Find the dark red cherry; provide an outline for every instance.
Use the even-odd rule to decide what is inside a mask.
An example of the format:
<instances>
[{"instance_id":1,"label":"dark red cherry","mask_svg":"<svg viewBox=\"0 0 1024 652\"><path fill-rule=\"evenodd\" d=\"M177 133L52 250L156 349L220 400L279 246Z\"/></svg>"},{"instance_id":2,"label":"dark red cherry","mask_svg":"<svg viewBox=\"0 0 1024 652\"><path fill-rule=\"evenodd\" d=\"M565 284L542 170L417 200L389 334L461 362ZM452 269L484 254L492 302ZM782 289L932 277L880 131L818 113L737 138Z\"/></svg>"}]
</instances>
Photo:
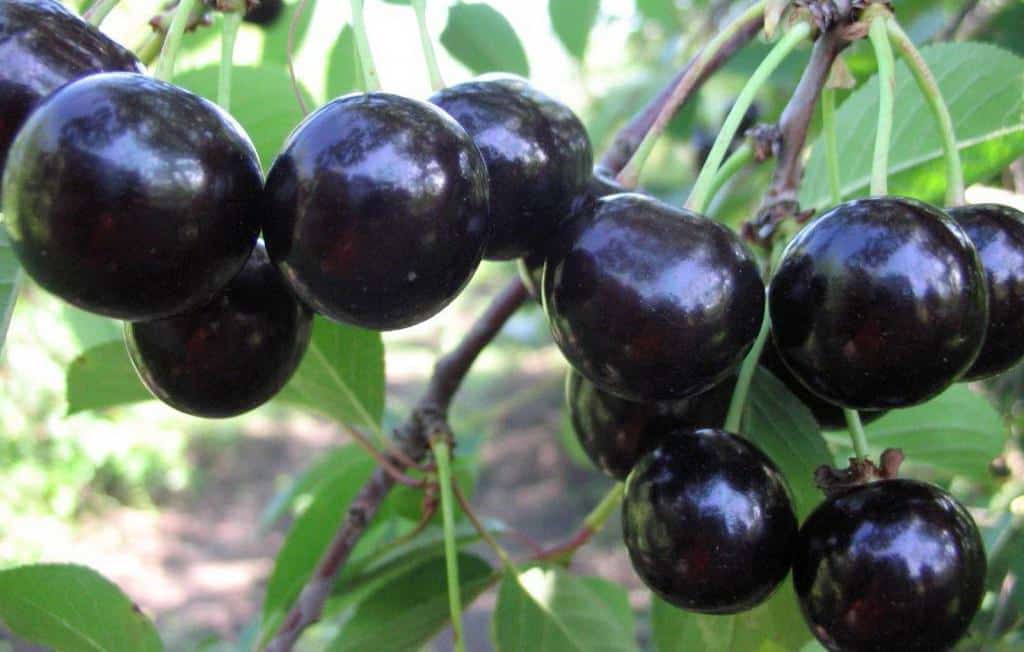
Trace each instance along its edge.
<instances>
[{"instance_id":1,"label":"dark red cherry","mask_svg":"<svg viewBox=\"0 0 1024 652\"><path fill-rule=\"evenodd\" d=\"M283 0L259 0L258 4L249 9L242 18L246 22L258 25L268 25L272 23L279 17L282 12L284 7Z\"/></svg>"},{"instance_id":2,"label":"dark red cherry","mask_svg":"<svg viewBox=\"0 0 1024 652\"><path fill-rule=\"evenodd\" d=\"M979 253L986 280L989 303L988 326L981 352L962 380L974 380L994 375L1011 368L1024 358L1024 257L1024 213L1008 206L985 204L949 209L949 213L967 234Z\"/></svg>"},{"instance_id":3,"label":"dark red cherry","mask_svg":"<svg viewBox=\"0 0 1024 652\"><path fill-rule=\"evenodd\" d=\"M56 0L2 0L0 4L0 78L0 174L3 170L9 148L17 132L30 112L40 101L62 85L90 74L105 71L141 72L141 66L134 55L70 12Z\"/></svg>"},{"instance_id":4,"label":"dark red cherry","mask_svg":"<svg viewBox=\"0 0 1024 652\"><path fill-rule=\"evenodd\" d=\"M297 294L315 310L335 320L379 330L405 328L435 315L453 300L478 267L489 232L487 213L487 171L483 160L466 131L435 106L417 100L384 93L350 95L334 100L307 117L293 132L268 174L266 192L269 215L264 230L268 251Z\"/></svg>"},{"instance_id":5,"label":"dark red cherry","mask_svg":"<svg viewBox=\"0 0 1024 652\"><path fill-rule=\"evenodd\" d=\"M988 311L984 276L976 250L965 233L944 211L911 199L882 197L842 203L799 232L784 253L769 289L773 339L788 368L812 391L833 404L860 410L905 407L923 402L942 392L972 365L983 343Z\"/></svg>"},{"instance_id":6,"label":"dark red cherry","mask_svg":"<svg viewBox=\"0 0 1024 652\"><path fill-rule=\"evenodd\" d=\"M613 195L596 201L588 214L574 219L565 255L547 260L544 276L544 298L553 337L568 361L601 389L631 400L646 401L677 399L698 394L725 380L741 363L760 329L764 307L764 287L754 258L734 233L720 224L645 196L630 193Z\"/></svg>"},{"instance_id":7,"label":"dark red cherry","mask_svg":"<svg viewBox=\"0 0 1024 652\"><path fill-rule=\"evenodd\" d=\"M898 479L881 481L849 489L827 499L808 518L801 529L794 553L793 580L801 609L814 635L828 650L847 652L889 651L934 652L950 649L965 633L983 597L986 563L982 539L971 516L952 496L937 487L912 480Z\"/></svg>"},{"instance_id":8,"label":"dark red cherry","mask_svg":"<svg viewBox=\"0 0 1024 652\"><path fill-rule=\"evenodd\" d=\"M736 380L735 376L701 394L684 399L654 403L640 403L626 400L601 390L571 368L566 378L566 399L574 431L583 449L596 467L614 479L623 480L641 457L647 453L667 435L681 428L719 428L724 424Z\"/></svg>"},{"instance_id":9,"label":"dark red cherry","mask_svg":"<svg viewBox=\"0 0 1024 652\"><path fill-rule=\"evenodd\" d=\"M297 300L270 261L262 246L258 246L243 269L218 296L204 306L166 319L126 324L125 337L131 359L141 380L157 398L178 410L200 417L215 418L236 416L258 407L278 393L297 369L310 340L312 312Z\"/></svg>"},{"instance_id":10,"label":"dark red cherry","mask_svg":"<svg viewBox=\"0 0 1024 652\"><path fill-rule=\"evenodd\" d=\"M825 401L809 390L786 368L773 342L769 340L766 344L758 364L768 370L780 381L810 410L821 429L826 430L839 430L846 429L847 423L842 408ZM877 420L886 414L887 410L860 411L861 424L867 424Z\"/></svg>"},{"instance_id":11,"label":"dark red cherry","mask_svg":"<svg viewBox=\"0 0 1024 652\"><path fill-rule=\"evenodd\" d=\"M592 151L585 128L569 108L535 89L525 79L504 75L489 75L439 91L430 100L455 118L470 134L486 161L490 180L490 217L494 230L484 256L490 259L508 259L517 258L537 249L569 213L575 198L582 193L591 177Z\"/></svg>"},{"instance_id":12,"label":"dark red cherry","mask_svg":"<svg viewBox=\"0 0 1024 652\"><path fill-rule=\"evenodd\" d=\"M797 521L783 477L769 458L742 437L720 430L676 430L639 461L627 479L622 514L624 538L635 571L658 596L683 609L714 614L734 613L749 609L764 601L787 575L797 532Z\"/></svg>"},{"instance_id":13,"label":"dark red cherry","mask_svg":"<svg viewBox=\"0 0 1024 652\"><path fill-rule=\"evenodd\" d=\"M238 123L212 103L180 88L135 73L104 73L85 78L62 88L39 106L25 124L11 149L3 183L3 212L14 249L26 271L42 286L75 306L100 314L132 321L166 317L205 304L238 273L253 249L261 222L261 168L254 148Z\"/></svg>"}]
</instances>

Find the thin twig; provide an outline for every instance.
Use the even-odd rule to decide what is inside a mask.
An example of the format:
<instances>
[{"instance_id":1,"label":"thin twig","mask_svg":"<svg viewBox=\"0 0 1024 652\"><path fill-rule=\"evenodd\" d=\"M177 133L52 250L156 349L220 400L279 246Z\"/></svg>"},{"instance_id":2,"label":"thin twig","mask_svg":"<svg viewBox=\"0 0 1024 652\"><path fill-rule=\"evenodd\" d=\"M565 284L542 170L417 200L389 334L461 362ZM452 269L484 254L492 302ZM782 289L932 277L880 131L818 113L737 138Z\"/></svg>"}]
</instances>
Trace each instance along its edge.
<instances>
[{"instance_id":1,"label":"thin twig","mask_svg":"<svg viewBox=\"0 0 1024 652\"><path fill-rule=\"evenodd\" d=\"M454 491L454 495L462 510L484 542L488 544L506 567L514 567L510 557L507 552L488 531L474 511L469 501L455 479L453 478L452 486Z\"/></svg>"}]
</instances>

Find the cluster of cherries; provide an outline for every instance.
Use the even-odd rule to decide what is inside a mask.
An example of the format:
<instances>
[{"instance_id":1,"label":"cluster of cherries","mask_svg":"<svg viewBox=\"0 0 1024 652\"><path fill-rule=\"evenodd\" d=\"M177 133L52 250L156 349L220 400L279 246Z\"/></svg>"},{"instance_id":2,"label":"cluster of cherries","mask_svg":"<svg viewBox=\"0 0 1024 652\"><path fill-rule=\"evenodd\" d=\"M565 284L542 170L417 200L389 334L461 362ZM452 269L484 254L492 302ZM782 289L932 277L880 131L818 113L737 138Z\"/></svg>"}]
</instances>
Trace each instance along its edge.
<instances>
[{"instance_id":1,"label":"cluster of cherries","mask_svg":"<svg viewBox=\"0 0 1024 652\"><path fill-rule=\"evenodd\" d=\"M380 92L339 97L310 115L293 131L263 180L260 163L245 132L226 112L186 90L144 76L136 58L51 0L0 0L0 162L6 159L1 196L7 231L23 267L40 285L79 308L123 320L129 352L142 381L158 397L181 411L212 418L240 414L270 399L291 377L309 344L313 314L378 331L406 327L436 315L464 288L482 259L521 259L525 282L543 303L554 340L572 366L566 388L575 431L597 467L627 483L623 514L625 543L638 574L659 596L684 609L720 615L749 609L767 599L792 568L797 595L814 634L831 650L946 649L963 634L980 603L986 561L977 528L963 507L939 487L890 477L836 487L800 529L784 479L772 460L741 436L722 430L739 367L755 342L767 305L773 330L760 364L789 386L825 428L842 427L845 409L863 411L864 420L928 400L955 382L998 373L1024 357L1024 215L1000 206L975 206L944 211L912 200L880 197L840 204L807 227L788 245L767 292L756 260L736 234L714 220L620 188L594 167L586 130L571 110L516 77L487 76L442 90L426 102Z\"/></svg>"}]
</instances>

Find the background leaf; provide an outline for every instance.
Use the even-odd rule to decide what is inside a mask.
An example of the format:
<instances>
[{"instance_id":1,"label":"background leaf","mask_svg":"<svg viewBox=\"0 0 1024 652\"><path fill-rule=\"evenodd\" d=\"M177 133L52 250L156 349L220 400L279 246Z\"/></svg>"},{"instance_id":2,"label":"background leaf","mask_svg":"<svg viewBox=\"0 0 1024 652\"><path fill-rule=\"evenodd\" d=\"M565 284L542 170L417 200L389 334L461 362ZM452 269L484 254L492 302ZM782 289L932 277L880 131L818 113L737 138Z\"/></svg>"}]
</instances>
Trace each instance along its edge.
<instances>
[{"instance_id":1,"label":"background leaf","mask_svg":"<svg viewBox=\"0 0 1024 652\"><path fill-rule=\"evenodd\" d=\"M965 180L970 183L988 179L1024 153L1024 59L991 45L978 43L946 43L923 48L922 54L933 72L950 109L963 161ZM940 138L930 113L905 64L900 62L897 69L896 96L898 100L895 116L890 162L889 192L940 203L946 186ZM838 109L840 172L844 197L864 196L868 191L875 128L877 121L878 80L874 77L854 92ZM804 207L820 209L830 205L824 148L815 144L799 200Z\"/></svg>"},{"instance_id":2,"label":"background leaf","mask_svg":"<svg viewBox=\"0 0 1024 652\"><path fill-rule=\"evenodd\" d=\"M345 25L332 47L326 69L326 87L328 100L359 90L364 89L355 42L354 31L350 25Z\"/></svg>"},{"instance_id":3,"label":"background leaf","mask_svg":"<svg viewBox=\"0 0 1024 652\"><path fill-rule=\"evenodd\" d=\"M41 564L13 568L0 572L0 619L14 634L31 642L51 647L62 652L156 652L164 649L151 622L119 588L91 569L81 566L57 564Z\"/></svg>"},{"instance_id":4,"label":"background leaf","mask_svg":"<svg viewBox=\"0 0 1024 652\"><path fill-rule=\"evenodd\" d=\"M628 617L617 613L625 603L620 598L609 600L610 592L625 592L625 588L607 585L597 591L591 584L560 569L535 567L519 574L508 574L502 580L493 617L492 632L497 652L589 652L593 650L628 651L637 649L632 630L623 626Z\"/></svg>"},{"instance_id":5,"label":"background leaf","mask_svg":"<svg viewBox=\"0 0 1024 652\"><path fill-rule=\"evenodd\" d=\"M529 66L524 49L512 26L504 16L488 4L480 3L458 3L449 8L448 22L440 38L442 44L455 59L477 74L492 71L500 71L529 76Z\"/></svg>"},{"instance_id":6,"label":"background leaf","mask_svg":"<svg viewBox=\"0 0 1024 652\"><path fill-rule=\"evenodd\" d=\"M17 259L10 244L7 234L6 229L0 226L0 353L2 353L4 343L17 298L18 280L20 269Z\"/></svg>"},{"instance_id":7,"label":"background leaf","mask_svg":"<svg viewBox=\"0 0 1024 652\"><path fill-rule=\"evenodd\" d=\"M596 21L600 7L600 0L549 0L548 10L553 29L570 54L578 60L583 60L590 34Z\"/></svg>"},{"instance_id":8,"label":"background leaf","mask_svg":"<svg viewBox=\"0 0 1024 652\"><path fill-rule=\"evenodd\" d=\"M139 379L132 365L123 340L113 340L94 346L76 357L68 368L66 376L66 396L69 416L84 411L105 409L131 403L152 400L152 396Z\"/></svg>"}]
</instances>

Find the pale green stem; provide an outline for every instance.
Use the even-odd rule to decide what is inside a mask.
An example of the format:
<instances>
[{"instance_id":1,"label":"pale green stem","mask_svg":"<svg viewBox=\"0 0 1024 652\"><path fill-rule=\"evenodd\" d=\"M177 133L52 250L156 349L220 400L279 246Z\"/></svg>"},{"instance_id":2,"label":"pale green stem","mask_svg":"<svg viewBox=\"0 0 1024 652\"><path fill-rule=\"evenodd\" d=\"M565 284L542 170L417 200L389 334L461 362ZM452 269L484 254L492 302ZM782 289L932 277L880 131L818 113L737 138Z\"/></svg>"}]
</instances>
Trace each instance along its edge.
<instances>
[{"instance_id":1,"label":"pale green stem","mask_svg":"<svg viewBox=\"0 0 1024 652\"><path fill-rule=\"evenodd\" d=\"M872 20L869 36L874 49L878 65L879 97L879 110L870 186L870 193L874 196L886 195L888 191L887 178L895 102L895 63L889 40L885 17L880 15Z\"/></svg>"},{"instance_id":2,"label":"pale green stem","mask_svg":"<svg viewBox=\"0 0 1024 652\"><path fill-rule=\"evenodd\" d=\"M866 459L868 451L868 445L866 435L859 414L856 410L848 409L843 410L847 423L847 425L855 455L858 459Z\"/></svg>"},{"instance_id":3,"label":"pale green stem","mask_svg":"<svg viewBox=\"0 0 1024 652\"><path fill-rule=\"evenodd\" d=\"M379 91L382 86L374 63L370 46L366 31L363 8L364 0L351 0L352 24L357 50L363 73L364 83L367 92Z\"/></svg>"},{"instance_id":4,"label":"pale green stem","mask_svg":"<svg viewBox=\"0 0 1024 652\"><path fill-rule=\"evenodd\" d=\"M432 40L429 33L426 17L426 0L412 0L412 6L416 14L422 48L430 79L432 88L435 92L444 88L445 86L441 73Z\"/></svg>"},{"instance_id":5,"label":"pale green stem","mask_svg":"<svg viewBox=\"0 0 1024 652\"><path fill-rule=\"evenodd\" d=\"M446 441L438 440L431 443L437 469L443 523L446 569L450 614L454 645L456 652L465 652L464 634L462 624L462 605L458 565L458 554L454 518L454 510L455 500L452 488L452 477L450 463L450 446Z\"/></svg>"},{"instance_id":6,"label":"pale green stem","mask_svg":"<svg viewBox=\"0 0 1024 652\"><path fill-rule=\"evenodd\" d=\"M159 54L164 42L164 36L162 32L158 30L152 30L134 50L137 57L144 65L149 66L154 62Z\"/></svg>"},{"instance_id":7,"label":"pale green stem","mask_svg":"<svg viewBox=\"0 0 1024 652\"><path fill-rule=\"evenodd\" d=\"M760 330L751 348L743 362L740 371L730 402L724 427L728 432L739 433L751 383L770 331L770 321L766 309Z\"/></svg>"},{"instance_id":8,"label":"pale green stem","mask_svg":"<svg viewBox=\"0 0 1024 652\"><path fill-rule=\"evenodd\" d=\"M834 205L842 202L842 193L840 175L840 169L835 110L835 89L825 88L822 92L822 119L826 159L831 197L831 201Z\"/></svg>"},{"instance_id":9,"label":"pale green stem","mask_svg":"<svg viewBox=\"0 0 1024 652\"><path fill-rule=\"evenodd\" d=\"M734 151L732 155L725 161L716 173L708 192L709 203L718 193L724 185L748 163L753 159L754 150L748 143L745 143Z\"/></svg>"},{"instance_id":10,"label":"pale green stem","mask_svg":"<svg viewBox=\"0 0 1024 652\"><path fill-rule=\"evenodd\" d=\"M103 21L116 6L120 0L96 0L85 12L82 17L90 24L98 28Z\"/></svg>"},{"instance_id":11,"label":"pale green stem","mask_svg":"<svg viewBox=\"0 0 1024 652\"><path fill-rule=\"evenodd\" d=\"M716 174L724 159L730 144L734 139L743 118L759 90L785 59L801 42L808 38L812 31L810 24L804 22L796 25L773 47L752 75L740 93L728 115L696 182L686 205L690 209L700 213L704 212L710 197L710 191Z\"/></svg>"},{"instance_id":12,"label":"pale green stem","mask_svg":"<svg viewBox=\"0 0 1024 652\"><path fill-rule=\"evenodd\" d=\"M624 484L620 482L615 485L603 498L599 504L586 516L583 522L584 528L593 533L600 531L603 527L605 523L616 510L620 504L624 494Z\"/></svg>"},{"instance_id":13,"label":"pale green stem","mask_svg":"<svg viewBox=\"0 0 1024 652\"><path fill-rule=\"evenodd\" d=\"M237 34L243 18L242 12L228 12L223 15L222 36L222 48L219 72L218 91L218 104L226 111L230 111L232 74L233 68L233 56Z\"/></svg>"},{"instance_id":14,"label":"pale green stem","mask_svg":"<svg viewBox=\"0 0 1024 652\"><path fill-rule=\"evenodd\" d=\"M170 82L173 77L175 61L187 25L196 0L180 0L166 35L154 76L159 79Z\"/></svg>"},{"instance_id":15,"label":"pale green stem","mask_svg":"<svg viewBox=\"0 0 1024 652\"><path fill-rule=\"evenodd\" d=\"M894 17L885 19L889 34L901 52L911 71L932 112L942 138L947 181L946 203L950 206L962 205L964 201L965 184L961 159L951 115L934 76L911 39L900 26Z\"/></svg>"},{"instance_id":16,"label":"pale green stem","mask_svg":"<svg viewBox=\"0 0 1024 652\"><path fill-rule=\"evenodd\" d=\"M752 20L764 14L768 0L759 0L718 33L701 51L683 80L679 83L679 88L689 90L705 68L732 39L743 28ZM677 102L666 102L665 111L659 114L630 159L617 178L624 187L631 188L636 186L643 167L660 137L664 132L679 106Z\"/></svg>"}]
</instances>

